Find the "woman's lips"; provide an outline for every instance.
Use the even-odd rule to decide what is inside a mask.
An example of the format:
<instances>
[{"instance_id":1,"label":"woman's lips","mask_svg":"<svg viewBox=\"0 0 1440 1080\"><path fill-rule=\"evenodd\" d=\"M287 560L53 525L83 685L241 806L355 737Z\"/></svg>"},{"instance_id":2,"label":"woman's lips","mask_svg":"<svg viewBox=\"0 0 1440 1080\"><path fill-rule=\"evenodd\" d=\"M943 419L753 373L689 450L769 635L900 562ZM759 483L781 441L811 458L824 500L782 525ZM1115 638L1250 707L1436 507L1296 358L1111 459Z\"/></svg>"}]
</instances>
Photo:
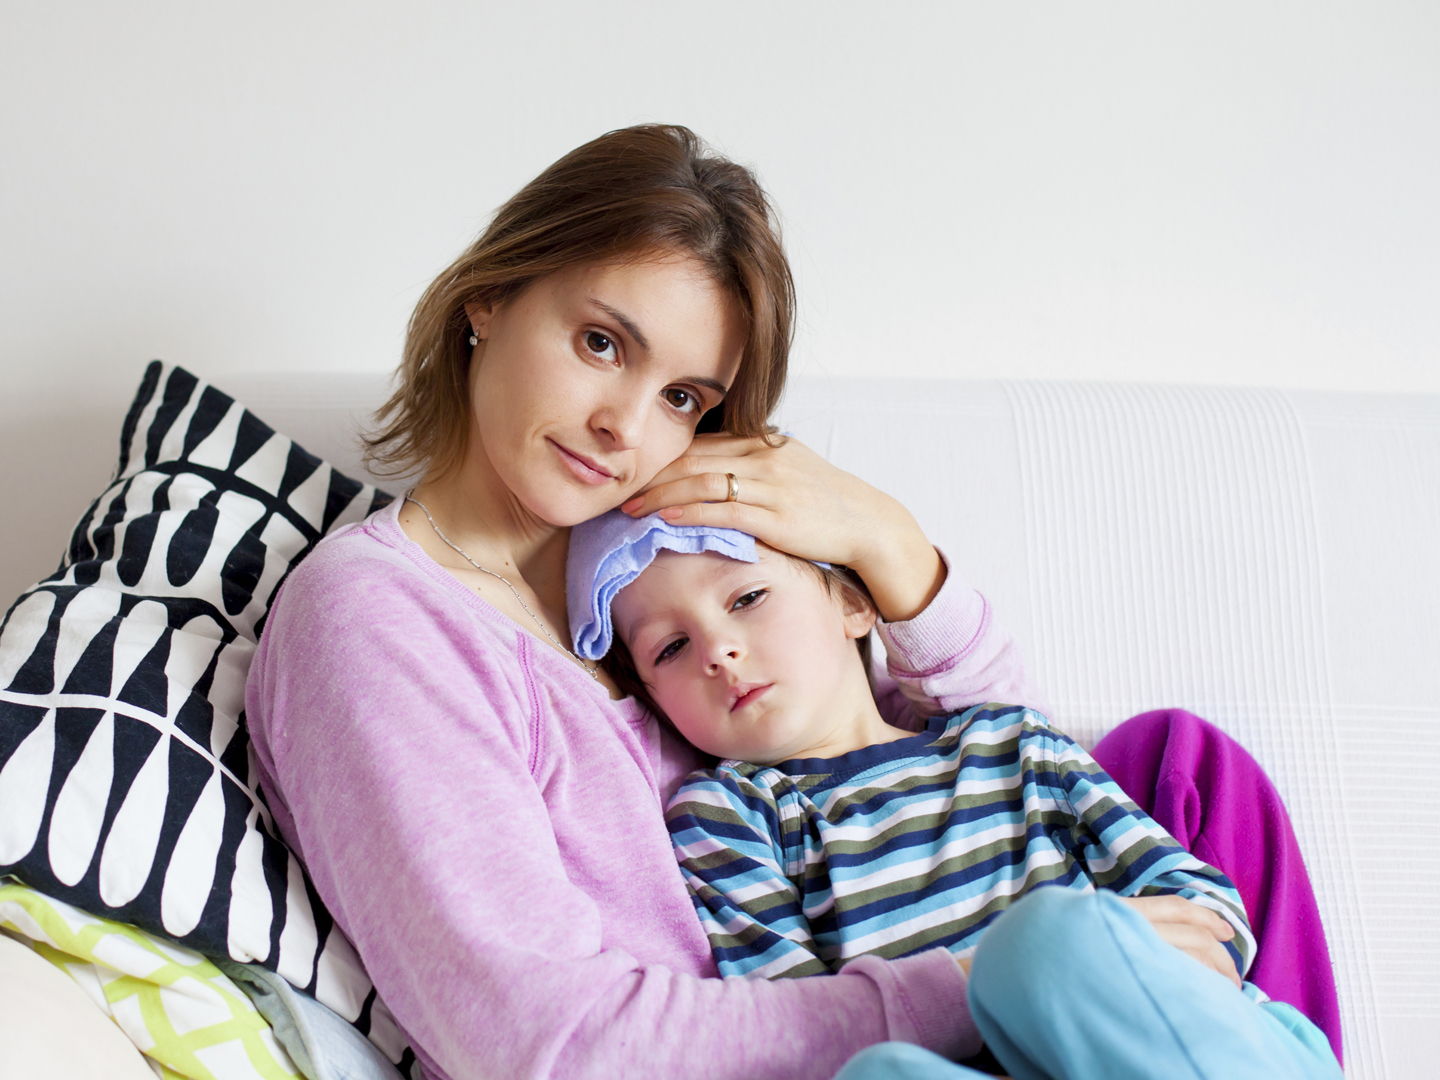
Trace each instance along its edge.
<instances>
[{"instance_id":1,"label":"woman's lips","mask_svg":"<svg viewBox=\"0 0 1440 1080\"><path fill-rule=\"evenodd\" d=\"M555 448L561 460L579 480L592 485L602 485L614 479L614 475L602 468L599 464L588 458L569 450L554 440L546 438Z\"/></svg>"},{"instance_id":2,"label":"woman's lips","mask_svg":"<svg viewBox=\"0 0 1440 1080\"><path fill-rule=\"evenodd\" d=\"M734 712L744 708L761 697L771 688L774 684L740 684L732 689L732 702L730 712Z\"/></svg>"}]
</instances>

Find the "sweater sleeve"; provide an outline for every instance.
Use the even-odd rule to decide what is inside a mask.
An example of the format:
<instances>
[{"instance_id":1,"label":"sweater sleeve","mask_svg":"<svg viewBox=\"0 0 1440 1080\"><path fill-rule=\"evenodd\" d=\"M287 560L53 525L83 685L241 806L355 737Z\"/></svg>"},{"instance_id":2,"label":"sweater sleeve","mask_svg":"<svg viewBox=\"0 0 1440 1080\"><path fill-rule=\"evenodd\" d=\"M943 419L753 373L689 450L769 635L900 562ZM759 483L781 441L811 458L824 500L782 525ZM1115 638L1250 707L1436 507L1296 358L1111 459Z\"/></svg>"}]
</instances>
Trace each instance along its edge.
<instances>
[{"instance_id":1,"label":"sweater sleeve","mask_svg":"<svg viewBox=\"0 0 1440 1080\"><path fill-rule=\"evenodd\" d=\"M924 610L908 621L876 624L886 648L888 674L920 717L954 713L987 701L1024 705L1048 716L1051 706L1028 680L1018 642L1000 625L985 597L964 581L941 552L948 574L939 592ZM887 685L877 684L880 708L893 723L900 719L899 704Z\"/></svg>"},{"instance_id":2,"label":"sweater sleeve","mask_svg":"<svg viewBox=\"0 0 1440 1080\"><path fill-rule=\"evenodd\" d=\"M535 778L535 688L525 661L526 635L517 633L519 655L497 656L478 683L474 657L439 629L454 598L406 592L360 559L329 567L323 546L289 579L271 614L247 689L247 709L267 799L312 876L316 889L358 950L376 986L433 1078L507 1077L828 1078L859 1048L886 1039L911 1041L951 1056L965 1044L953 1018L965 999L965 977L950 957L937 955L857 966L836 978L770 981L703 978L643 961L610 943L596 903L577 879L550 823L547 795ZM577 763L573 798L594 781ZM651 794L643 812L660 813Z\"/></svg>"}]
</instances>

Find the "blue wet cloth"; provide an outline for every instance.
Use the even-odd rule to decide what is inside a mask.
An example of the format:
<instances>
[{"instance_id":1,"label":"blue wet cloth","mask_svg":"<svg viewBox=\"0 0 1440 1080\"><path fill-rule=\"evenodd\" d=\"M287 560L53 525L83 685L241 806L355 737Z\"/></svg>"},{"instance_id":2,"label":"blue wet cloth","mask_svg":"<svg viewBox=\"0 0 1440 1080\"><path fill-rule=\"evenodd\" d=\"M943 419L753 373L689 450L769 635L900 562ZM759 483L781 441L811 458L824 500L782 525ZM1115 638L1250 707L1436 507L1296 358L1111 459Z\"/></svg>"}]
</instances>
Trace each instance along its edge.
<instances>
[{"instance_id":1,"label":"blue wet cloth","mask_svg":"<svg viewBox=\"0 0 1440 1080\"><path fill-rule=\"evenodd\" d=\"M608 653L613 637L610 604L621 589L635 580L663 549L690 555L713 551L739 561L754 563L757 557L754 537L736 530L699 526L673 525L654 513L638 520L616 509L572 528L567 565L568 614L574 650L579 656L596 661Z\"/></svg>"}]
</instances>

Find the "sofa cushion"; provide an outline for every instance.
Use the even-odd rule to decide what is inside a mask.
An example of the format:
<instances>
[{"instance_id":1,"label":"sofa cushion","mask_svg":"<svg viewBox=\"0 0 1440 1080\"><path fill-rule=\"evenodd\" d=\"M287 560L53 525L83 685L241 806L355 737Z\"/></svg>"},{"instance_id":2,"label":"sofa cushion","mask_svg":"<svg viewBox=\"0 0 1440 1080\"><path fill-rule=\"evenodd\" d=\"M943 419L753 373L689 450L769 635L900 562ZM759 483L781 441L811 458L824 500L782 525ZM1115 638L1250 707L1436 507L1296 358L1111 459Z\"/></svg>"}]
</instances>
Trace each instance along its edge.
<instances>
[{"instance_id":1,"label":"sofa cushion","mask_svg":"<svg viewBox=\"0 0 1440 1080\"><path fill-rule=\"evenodd\" d=\"M76 907L179 942L201 953L265 965L360 1026L397 1055L404 1046L347 940L334 926L295 856L281 843L260 793L243 714L243 689L252 654L279 583L326 532L364 517L391 497L342 474L272 429L228 396L176 366L151 363L124 423L115 480L81 517L59 569L18 598L0 628L0 871Z\"/></svg>"}]
</instances>

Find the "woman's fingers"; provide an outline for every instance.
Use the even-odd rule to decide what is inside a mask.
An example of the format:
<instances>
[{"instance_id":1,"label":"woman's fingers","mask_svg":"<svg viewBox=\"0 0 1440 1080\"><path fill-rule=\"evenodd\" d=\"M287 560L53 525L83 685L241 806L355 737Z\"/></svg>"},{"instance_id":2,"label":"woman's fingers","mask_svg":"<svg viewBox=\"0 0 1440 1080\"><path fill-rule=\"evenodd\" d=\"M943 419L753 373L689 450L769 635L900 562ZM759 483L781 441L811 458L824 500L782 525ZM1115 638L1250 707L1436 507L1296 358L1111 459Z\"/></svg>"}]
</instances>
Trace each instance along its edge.
<instances>
[{"instance_id":1,"label":"woman's fingers","mask_svg":"<svg viewBox=\"0 0 1440 1080\"><path fill-rule=\"evenodd\" d=\"M1207 928L1186 923L1168 922L1153 925L1162 939L1223 976L1238 986L1241 981L1235 967L1234 960L1224 946Z\"/></svg>"},{"instance_id":2,"label":"woman's fingers","mask_svg":"<svg viewBox=\"0 0 1440 1080\"><path fill-rule=\"evenodd\" d=\"M622 504L623 511L637 517L644 516L667 506L696 502L725 500L728 493L727 473L734 473L742 484L748 484L771 471L764 459L730 455L695 455L688 453L661 470L650 482L644 490Z\"/></svg>"},{"instance_id":3,"label":"woman's fingers","mask_svg":"<svg viewBox=\"0 0 1440 1080\"><path fill-rule=\"evenodd\" d=\"M696 435L686 452L687 456L713 456L718 455L741 456L753 453L774 450L791 441L789 436L776 436L773 444L759 437L744 437L718 433Z\"/></svg>"},{"instance_id":4,"label":"woman's fingers","mask_svg":"<svg viewBox=\"0 0 1440 1080\"><path fill-rule=\"evenodd\" d=\"M706 472L696 475L683 477L653 487L623 504L622 509L633 517L640 517L670 508L681 508L700 504L729 502L730 483L727 472ZM768 508L768 486L763 480L737 475L738 496L736 501Z\"/></svg>"},{"instance_id":5,"label":"woman's fingers","mask_svg":"<svg viewBox=\"0 0 1440 1080\"><path fill-rule=\"evenodd\" d=\"M772 446L757 438L743 438L725 435L702 435L694 438L684 454L661 470L651 482L651 486L682 476L715 471L735 471L729 468L722 468L716 459L722 458L729 459L734 463L746 463L747 468L760 467L769 459L773 459L791 440L783 440Z\"/></svg>"},{"instance_id":6,"label":"woman's fingers","mask_svg":"<svg viewBox=\"0 0 1440 1080\"><path fill-rule=\"evenodd\" d=\"M775 515L771 511L743 502L705 502L667 508L659 512L661 517L672 524L735 529L758 537L763 534L771 535ZM776 538L772 534L770 540L771 546L777 546Z\"/></svg>"},{"instance_id":7,"label":"woman's fingers","mask_svg":"<svg viewBox=\"0 0 1440 1080\"><path fill-rule=\"evenodd\" d=\"M781 462L794 462L799 458L812 458L811 471L817 463L825 472L837 472L816 455L792 438L780 438L773 446L760 439L715 434L696 436L684 454L661 470L647 485L647 490L653 490L677 479L709 473L733 472L740 476L768 476L780 467Z\"/></svg>"}]
</instances>

